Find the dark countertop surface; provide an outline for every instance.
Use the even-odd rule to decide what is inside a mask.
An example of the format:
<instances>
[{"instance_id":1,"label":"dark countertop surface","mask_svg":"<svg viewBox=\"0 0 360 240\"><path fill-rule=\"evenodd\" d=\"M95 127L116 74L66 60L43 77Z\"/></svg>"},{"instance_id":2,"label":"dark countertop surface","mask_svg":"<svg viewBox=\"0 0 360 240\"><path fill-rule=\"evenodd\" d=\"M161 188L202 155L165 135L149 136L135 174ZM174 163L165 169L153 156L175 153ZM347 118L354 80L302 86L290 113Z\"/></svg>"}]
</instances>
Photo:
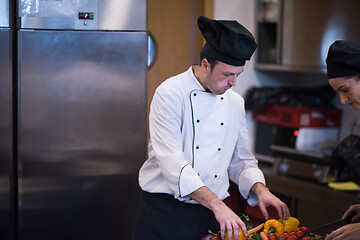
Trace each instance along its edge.
<instances>
[{"instance_id":1,"label":"dark countertop surface","mask_svg":"<svg viewBox=\"0 0 360 240\"><path fill-rule=\"evenodd\" d=\"M259 166L264 173L267 186L275 195L280 195L289 197L293 199L293 203L290 209L292 215L297 217L301 220L303 224L311 228L333 221L340 219L349 206L351 205L360 203L360 191L337 191L329 187L324 182L324 184L312 181L286 176L281 176L275 173L271 166L265 165L259 163Z\"/></svg>"}]
</instances>

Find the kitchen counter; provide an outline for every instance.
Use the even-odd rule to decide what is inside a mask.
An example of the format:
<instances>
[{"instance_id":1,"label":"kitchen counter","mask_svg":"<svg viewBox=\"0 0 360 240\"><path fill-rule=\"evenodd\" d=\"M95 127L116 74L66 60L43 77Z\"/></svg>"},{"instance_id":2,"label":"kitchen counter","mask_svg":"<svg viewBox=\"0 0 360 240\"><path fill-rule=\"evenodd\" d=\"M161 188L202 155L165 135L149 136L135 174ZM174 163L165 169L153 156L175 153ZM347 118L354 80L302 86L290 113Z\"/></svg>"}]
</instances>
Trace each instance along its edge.
<instances>
[{"instance_id":1,"label":"kitchen counter","mask_svg":"<svg viewBox=\"0 0 360 240\"><path fill-rule=\"evenodd\" d=\"M360 203L360 192L335 191L325 184L284 176L280 176L274 173L271 167L264 165L260 163L259 166L264 173L268 188L276 195L285 196L292 200L290 206L291 215L296 217L300 220L302 225L306 225L310 228L330 222L339 219L348 208L351 205Z\"/></svg>"}]
</instances>

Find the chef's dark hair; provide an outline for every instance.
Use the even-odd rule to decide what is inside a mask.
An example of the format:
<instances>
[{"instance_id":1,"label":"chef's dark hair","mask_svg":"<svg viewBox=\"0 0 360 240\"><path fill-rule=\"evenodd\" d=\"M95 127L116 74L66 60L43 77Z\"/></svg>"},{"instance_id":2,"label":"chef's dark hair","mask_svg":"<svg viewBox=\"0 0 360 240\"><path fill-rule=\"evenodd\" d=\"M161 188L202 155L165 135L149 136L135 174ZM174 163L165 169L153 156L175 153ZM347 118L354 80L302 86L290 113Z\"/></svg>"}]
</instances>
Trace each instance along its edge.
<instances>
[{"instance_id":1,"label":"chef's dark hair","mask_svg":"<svg viewBox=\"0 0 360 240\"><path fill-rule=\"evenodd\" d=\"M209 56L204 50L203 48L200 53L200 67L202 64L202 60L205 59L208 61L211 67L211 71L213 70L216 65L216 63L217 65L219 61Z\"/></svg>"},{"instance_id":2,"label":"chef's dark hair","mask_svg":"<svg viewBox=\"0 0 360 240\"><path fill-rule=\"evenodd\" d=\"M360 74L356 74L358 75L351 76L349 77L353 77L358 83L360 80Z\"/></svg>"},{"instance_id":3,"label":"chef's dark hair","mask_svg":"<svg viewBox=\"0 0 360 240\"><path fill-rule=\"evenodd\" d=\"M358 75L353 75L342 77L340 77L346 79L353 78L354 78L355 81L358 82L360 81L360 74L356 74Z\"/></svg>"}]
</instances>

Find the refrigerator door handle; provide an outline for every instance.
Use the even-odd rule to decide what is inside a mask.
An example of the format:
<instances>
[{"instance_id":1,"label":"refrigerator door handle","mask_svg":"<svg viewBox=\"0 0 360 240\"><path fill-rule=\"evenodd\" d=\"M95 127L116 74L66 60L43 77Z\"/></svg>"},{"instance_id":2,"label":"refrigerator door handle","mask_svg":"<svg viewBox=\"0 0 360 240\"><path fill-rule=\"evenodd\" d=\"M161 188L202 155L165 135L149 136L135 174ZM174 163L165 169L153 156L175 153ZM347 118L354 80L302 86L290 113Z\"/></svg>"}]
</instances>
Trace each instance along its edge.
<instances>
[{"instance_id":1,"label":"refrigerator door handle","mask_svg":"<svg viewBox=\"0 0 360 240\"><path fill-rule=\"evenodd\" d=\"M149 31L148 33L148 51L147 62L148 70L152 68L152 67L155 63L157 58L158 50L157 43L155 37Z\"/></svg>"}]
</instances>

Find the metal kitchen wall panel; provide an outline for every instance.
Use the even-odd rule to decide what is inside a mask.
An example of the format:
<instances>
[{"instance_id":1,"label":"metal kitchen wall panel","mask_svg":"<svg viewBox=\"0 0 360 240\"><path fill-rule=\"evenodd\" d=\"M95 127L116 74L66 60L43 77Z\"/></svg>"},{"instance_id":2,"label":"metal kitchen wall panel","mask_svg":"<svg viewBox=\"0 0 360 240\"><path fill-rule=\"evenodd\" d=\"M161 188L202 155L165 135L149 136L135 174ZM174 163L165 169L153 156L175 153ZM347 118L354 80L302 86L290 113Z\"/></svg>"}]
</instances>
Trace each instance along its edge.
<instances>
[{"instance_id":1,"label":"metal kitchen wall panel","mask_svg":"<svg viewBox=\"0 0 360 240\"><path fill-rule=\"evenodd\" d=\"M9 9L9 0L0 0L0 28L4 27L8 27L10 26L9 19L10 12Z\"/></svg>"},{"instance_id":2,"label":"metal kitchen wall panel","mask_svg":"<svg viewBox=\"0 0 360 240\"><path fill-rule=\"evenodd\" d=\"M12 103L12 55L11 51L12 47L12 30L8 29L0 29L0 103L0 239L13 239L14 221L14 217L12 209L13 204L11 202L13 199L11 195L15 189L11 190L11 186L12 160Z\"/></svg>"},{"instance_id":3,"label":"metal kitchen wall panel","mask_svg":"<svg viewBox=\"0 0 360 240\"><path fill-rule=\"evenodd\" d=\"M47 0L45 1L19 1L19 14L21 18L20 28L47 29L66 29L89 30L110 30L133 31L145 31L147 28L147 0L85 0L69 1ZM78 13L83 13L82 17Z\"/></svg>"},{"instance_id":4,"label":"metal kitchen wall panel","mask_svg":"<svg viewBox=\"0 0 360 240\"><path fill-rule=\"evenodd\" d=\"M132 228L135 220L140 192L137 180L138 171L146 157L146 75L147 53L147 34L142 32L48 31L19 30L19 226L21 239L51 240L78 239L97 240L130 239Z\"/></svg>"}]
</instances>

